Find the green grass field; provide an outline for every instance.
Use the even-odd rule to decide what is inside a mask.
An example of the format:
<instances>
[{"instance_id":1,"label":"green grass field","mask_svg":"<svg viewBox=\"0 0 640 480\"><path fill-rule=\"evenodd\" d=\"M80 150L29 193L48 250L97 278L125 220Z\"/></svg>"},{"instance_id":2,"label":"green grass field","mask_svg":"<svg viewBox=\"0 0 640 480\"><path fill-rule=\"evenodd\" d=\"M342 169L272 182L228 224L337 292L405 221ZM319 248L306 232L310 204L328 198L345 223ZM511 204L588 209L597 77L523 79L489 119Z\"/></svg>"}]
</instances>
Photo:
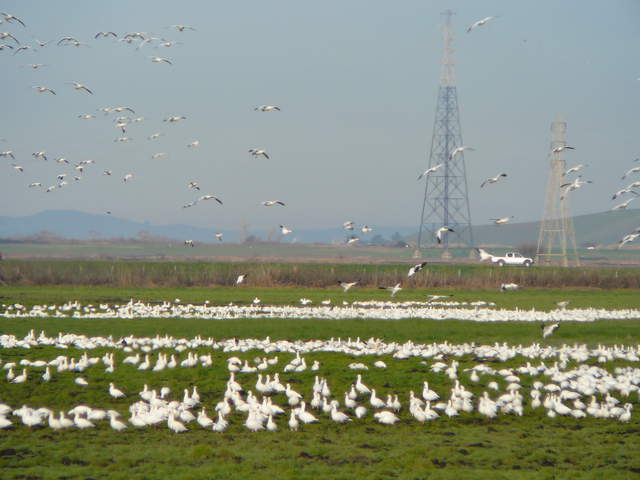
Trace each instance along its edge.
<instances>
[{"instance_id":1,"label":"green grass field","mask_svg":"<svg viewBox=\"0 0 640 480\"><path fill-rule=\"evenodd\" d=\"M22 425L0 432L0 479L9 479L335 479L441 479L450 478L509 479L557 478L568 479L637 478L640 474L640 431L637 411L629 423L600 419L546 418L544 410L532 411L526 404L523 418L504 414L491 421L474 412L452 419L444 417L422 425L410 420L406 408L399 414L402 420L394 426L379 425L370 416L347 425L336 425L320 413L321 423L303 426L299 432L288 431L285 418L278 420L279 431L251 433L242 424L245 415L232 414L228 431L219 434L201 429L194 421L181 436L170 432L165 425L116 433L104 421L89 431L70 430L55 432L47 427L30 430ZM190 319L83 320L59 319L0 319L0 333L24 336L31 328L52 335L62 332L119 337L123 335L232 338L312 339L374 337L388 341L426 343L437 342L526 345L542 341L538 323L507 322L491 324L454 321L382 321L362 320L328 321L274 319L214 321ZM199 347L197 354L212 353L213 367L179 368L160 372L142 371L121 363L126 353L116 350L116 372L107 374L102 365L88 368L83 374L90 386L82 388L72 382L77 373L57 373L49 384L40 380L41 369L33 368L28 382L15 386L0 378L0 401L17 408L23 404L67 410L80 403L117 410L128 419L127 409L146 382L150 388L171 387L174 398L180 399L182 390L197 385L209 413L222 396L228 374L225 361L231 354ZM346 300L387 299L389 293L375 289L355 289L346 295L340 289L166 288L55 287L1 287L0 303L58 303L77 299L84 303L125 302L132 298L154 301L180 299L184 302L249 302L257 295L265 303L297 303L298 298ZM493 300L501 307L551 309L555 301L569 299L575 307L640 308L640 300L634 290L559 290L529 289L515 292L443 290L455 294L456 301ZM383 355L387 370L371 369L362 373L367 384L377 387L380 397L396 392L405 406L409 389L420 392L425 379L440 393L446 393L454 383L442 374L434 374L415 357L402 361ZM640 336L640 320L582 323L567 322L543 344L636 345ZM379 357L353 357L336 353L307 354L307 361L320 360L322 369L316 373L328 379L334 395L339 401L359 372L346 368L353 360L370 364ZM3 363L28 358L50 360L61 354L78 358L82 349L37 348L0 350ZM280 373L282 379L309 398L315 372ZM485 377L474 385L463 370L478 362L465 355L460 358L460 381L479 396L493 377ZM397 300L421 300L433 290L407 289L399 293ZM529 360L518 356L506 362L486 362L495 369L520 366ZM117 401L106 393L111 380L129 396ZM239 374L238 379L247 388L253 389L257 374ZM279 353L280 363L264 373L279 372L292 355ZM600 365L610 371L619 366L638 366L623 360ZM235 354L250 361L262 352L254 350ZM532 379L522 375L526 403ZM97 357L113 349L100 348L86 352ZM284 395L274 395L274 403L286 404ZM628 400L638 409L638 396L634 394Z\"/></svg>"},{"instance_id":2,"label":"green grass field","mask_svg":"<svg viewBox=\"0 0 640 480\"><path fill-rule=\"evenodd\" d=\"M309 298L316 304L325 299L331 299L333 303L374 300L402 302L407 301L426 301L428 295L452 295L451 300L461 302L483 301L496 303L496 308L552 310L557 308L556 302L568 300L571 308L640 309L640 296L634 289L607 290L587 288L583 289L560 289L526 288L518 291L502 292L497 289L485 290L463 290L452 288L416 288L406 287L392 299L387 291L376 288L354 288L345 294L339 285L325 288L302 288L296 287L274 288L230 287L196 287L184 288L162 287L150 288L144 287L68 286L39 286L35 287L17 286L0 287L0 304L19 303L29 307L35 304L51 304L77 300L84 304L113 303L125 303L132 299L148 302L180 299L181 303L202 303L209 300L212 304L224 305L232 302L236 304L249 304L256 296L265 304L277 305L288 304L297 305L300 298Z\"/></svg>"}]
</instances>

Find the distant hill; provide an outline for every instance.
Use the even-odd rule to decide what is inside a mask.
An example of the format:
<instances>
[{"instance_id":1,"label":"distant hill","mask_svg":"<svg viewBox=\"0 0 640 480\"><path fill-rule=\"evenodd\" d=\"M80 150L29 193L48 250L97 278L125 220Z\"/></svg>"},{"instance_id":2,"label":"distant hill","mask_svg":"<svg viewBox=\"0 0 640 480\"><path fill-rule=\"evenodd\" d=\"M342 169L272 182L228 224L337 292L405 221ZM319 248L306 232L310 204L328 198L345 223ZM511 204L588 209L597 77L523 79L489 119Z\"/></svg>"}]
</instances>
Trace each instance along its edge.
<instances>
[{"instance_id":1,"label":"distant hill","mask_svg":"<svg viewBox=\"0 0 640 480\"><path fill-rule=\"evenodd\" d=\"M578 246L591 244L600 245L609 245L618 243L622 236L640 227L640 210L635 208L630 210L612 211L577 216L573 217L574 228L576 233L576 242ZM478 245L492 245L515 246L526 244L537 244L540 226L540 221L532 222L507 224L498 226L494 225L481 225L473 227L474 242ZM415 241L417 237L415 233L406 238L410 241Z\"/></svg>"},{"instance_id":2,"label":"distant hill","mask_svg":"<svg viewBox=\"0 0 640 480\"><path fill-rule=\"evenodd\" d=\"M0 239L15 239L33 236L45 231L55 236L74 239L159 237L179 241L190 239L201 242L214 242L216 230L182 224L154 225L147 222L142 223L105 214L95 214L78 211L60 210L51 210L24 217L0 217ZM623 235L640 226L640 209L633 209L624 211L606 212L577 216L573 218L578 246L586 244L604 245L617 243ZM417 235L415 226L374 226L374 231L365 237L357 231L349 232L339 227L327 229L301 229L288 236L286 240L304 243L318 242L325 243L334 243L343 242L350 234L355 234L364 239L389 241L401 237L415 242ZM481 225L473 227L474 238L476 245L492 245L515 246L526 244L537 244L540 222L529 222L500 225ZM247 235L255 235L262 239L278 240L280 236L273 231L248 231ZM239 231L222 230L225 240L229 242L240 242L243 236Z\"/></svg>"},{"instance_id":3,"label":"distant hill","mask_svg":"<svg viewBox=\"0 0 640 480\"><path fill-rule=\"evenodd\" d=\"M154 225L147 222L142 223L105 214L95 214L78 211L62 210L50 210L28 216L18 217L0 216L0 239L16 239L33 236L45 232L64 238L83 240L101 238L121 238L160 237L173 240L183 240L190 239L200 242L214 242L216 230L180 224ZM287 241L304 242L320 242L325 243L342 242L350 235L358 231L350 232L339 227L330 229L294 229L294 233L287 237ZM396 234L401 237L414 231L416 227L376 227L373 233L367 235L371 239L379 235L388 241ZM271 232L248 230L247 235L257 236L262 239L280 240L279 231L275 225ZM224 240L230 242L239 242L242 238L240 231L226 230L219 230L224 236Z\"/></svg>"}]
</instances>

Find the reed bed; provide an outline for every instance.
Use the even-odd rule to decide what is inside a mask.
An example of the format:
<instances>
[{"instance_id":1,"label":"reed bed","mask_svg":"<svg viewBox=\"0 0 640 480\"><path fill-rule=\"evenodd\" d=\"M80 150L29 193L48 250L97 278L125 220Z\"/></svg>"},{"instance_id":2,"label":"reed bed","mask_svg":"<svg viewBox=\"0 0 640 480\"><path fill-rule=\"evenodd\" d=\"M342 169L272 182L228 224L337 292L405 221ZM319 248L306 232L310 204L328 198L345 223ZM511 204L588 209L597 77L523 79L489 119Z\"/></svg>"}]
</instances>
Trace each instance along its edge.
<instances>
[{"instance_id":1,"label":"reed bed","mask_svg":"<svg viewBox=\"0 0 640 480\"><path fill-rule=\"evenodd\" d=\"M384 265L342 264L243 263L86 261L45 261L9 260L0 262L0 285L10 286L61 285L79 285L125 287L153 287L230 286L235 284L237 276L242 273L248 274L247 283L255 287L299 287L322 288L335 285L338 281L358 281L360 286L371 287L400 283L417 288L444 288L491 289L503 283L518 282L522 287L628 289L640 288L640 269L570 268L533 268L499 267L488 265L430 265L411 278L407 278L408 264Z\"/></svg>"}]
</instances>

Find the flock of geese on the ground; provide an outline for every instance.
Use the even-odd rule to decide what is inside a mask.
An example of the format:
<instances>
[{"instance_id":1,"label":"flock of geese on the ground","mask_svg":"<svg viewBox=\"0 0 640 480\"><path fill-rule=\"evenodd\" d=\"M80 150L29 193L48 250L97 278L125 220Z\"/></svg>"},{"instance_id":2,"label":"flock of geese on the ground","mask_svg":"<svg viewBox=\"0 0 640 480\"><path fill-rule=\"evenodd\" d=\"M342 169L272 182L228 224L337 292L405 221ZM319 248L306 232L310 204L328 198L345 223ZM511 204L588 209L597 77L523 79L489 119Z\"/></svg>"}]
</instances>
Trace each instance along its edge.
<instances>
[{"instance_id":1,"label":"flock of geese on the ground","mask_svg":"<svg viewBox=\"0 0 640 480\"><path fill-rule=\"evenodd\" d=\"M309 298L301 298L298 305L264 305L257 296L250 304L237 304L215 305L207 301L202 304L183 303L179 300L150 303L131 300L125 304L82 304L76 301L58 305L34 305L28 308L20 304L0 305L0 318L63 318L86 319L185 318L211 320L276 318L330 320L366 319L379 320L425 319L430 320L447 320L451 319L480 322L542 322L543 329L558 322L593 322L597 320L632 320L640 318L640 310L632 309L567 308L568 301L556 301L557 308L547 311L533 309L496 309L494 303L485 301L463 302L436 300L397 302L371 300L348 302L344 300L334 303L329 299L323 300L316 306Z\"/></svg>"},{"instance_id":2,"label":"flock of geese on the ground","mask_svg":"<svg viewBox=\"0 0 640 480\"><path fill-rule=\"evenodd\" d=\"M449 344L386 343L379 339L338 339L298 341L259 339L174 338L169 336L112 338L65 334L49 337L43 332L36 336L33 329L25 338L0 335L0 349L28 349L44 346L85 350L79 357L61 354L50 360L22 358L19 362L0 362L6 374L4 391L8 395L13 385L38 382L38 388L64 383L79 389L95 388L91 372L100 369L106 374L137 371L149 372L141 391L126 392L112 381L98 387L103 391L103 406L76 405L67 411L24 405L15 408L0 402L0 430L14 427L21 423L30 429L39 426L59 430L73 427L81 429L92 428L107 420L115 431L166 424L172 432L181 433L197 427L222 433L234 421L251 431L305 428L306 424L329 421L341 424L366 420L370 417L385 425L416 421L422 423L472 414L492 419L500 415L545 415L549 417L566 416L580 419L589 417L630 422L635 397L639 397L640 369L632 366L616 366L612 372L603 367L609 362L639 362L640 348L621 346L588 348L584 345L545 346L535 343L529 346ZM214 351L217 362L226 363L223 388L218 392L204 392L194 384L185 385L181 399L165 385L149 388L154 372L183 368L212 369ZM401 366L402 360L421 358L413 389L399 392L387 383L379 388L366 381L367 370ZM321 361L306 358L322 351L351 358L372 355L379 359L345 363L342 368L359 371L346 391L333 392L330 380L332 372L324 371ZM450 388L433 389L426 378L441 377L449 379ZM493 368L489 363L512 361L519 357L527 362L508 368ZM296 375L313 371L313 385L305 385ZM87 352L96 348L112 348L100 357L90 357ZM127 421L116 407L123 407L124 400L129 400ZM264 353L250 360L238 357L257 351ZM470 368L462 368L460 363L471 360Z\"/></svg>"}]
</instances>

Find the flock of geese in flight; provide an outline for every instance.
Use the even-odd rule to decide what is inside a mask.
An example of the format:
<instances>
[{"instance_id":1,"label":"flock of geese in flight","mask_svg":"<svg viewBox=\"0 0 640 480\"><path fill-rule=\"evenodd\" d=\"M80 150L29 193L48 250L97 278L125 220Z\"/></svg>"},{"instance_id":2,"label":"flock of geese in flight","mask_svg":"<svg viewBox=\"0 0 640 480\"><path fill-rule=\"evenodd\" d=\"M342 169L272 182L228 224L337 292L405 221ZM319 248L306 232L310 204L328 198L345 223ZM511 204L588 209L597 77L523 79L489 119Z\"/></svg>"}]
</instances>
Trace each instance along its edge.
<instances>
[{"instance_id":1,"label":"flock of geese in flight","mask_svg":"<svg viewBox=\"0 0 640 480\"><path fill-rule=\"evenodd\" d=\"M51 43L61 47L87 47L88 45L71 36L65 36L54 42L47 42L36 41L36 45L25 45L20 42L18 33L7 32L0 32L0 50L10 50L15 55L38 48L45 48ZM147 45L168 48L180 43L146 33L138 32L130 32L120 36L112 31L99 31L94 36L94 41L101 39L112 39L142 49ZM72 164L63 157L56 157L54 162L74 168L71 173L62 173L56 176L57 183L46 186L41 182L31 182L29 188L42 188L48 193L59 190L69 184L70 180L81 181L88 165L95 162L87 160ZM128 106L105 107L100 109L105 115L115 114L114 124L123 134L113 142L124 143L132 140L125 134L130 125L144 121L143 117L137 117L134 109ZM581 171L585 166L581 164L570 168L563 174L567 180L561 186L561 200L565 200L569 194L593 182L582 179L581 175L570 181L567 176ZM640 187L640 181L634 181L629 185L615 193L612 198L614 200L623 195L634 195L624 202L615 206L610 210L624 210L639 195L634 189ZM0 12L0 24L13 25L25 30L27 24L15 15L5 12ZM190 208L208 200L214 200L220 205L224 204L218 195L210 193L201 195L181 207ZM92 96L95 92L85 84L75 81L66 82L75 90ZM468 146L457 146L449 153L447 161L452 163L460 153L475 150ZM251 148L247 152L254 158L271 159L269 153L263 148ZM473 23L465 30L469 33L493 20L495 16L488 16ZM255 112L281 112L281 106L264 104L254 107ZM445 164L441 163L429 168L419 175L418 180L436 174ZM455 231L450 226L443 226L434 232L437 242L442 243L443 235ZM508 176L502 172L481 182L480 188L493 184ZM623 237L618 246L622 246L640 237L640 228ZM43 85L33 85L32 89L41 94L58 95L54 89ZM264 207L287 206L282 200L265 200L258 203ZM196 31L194 26L178 24L167 27L179 32ZM170 124L188 119L185 115L172 115L164 118L164 122ZM149 56L151 63L162 63L173 65L171 59L159 56ZM510 222L513 216L490 218L496 226ZM281 223L279 228L283 237L292 233L294 229ZM352 234L344 241L348 246L361 240L359 236ZM121 177L124 183L128 183L136 179L134 173L128 172ZM0 157L16 159L13 150L0 151ZM49 160L45 151L32 153L34 159ZM576 148L566 145L553 148L553 154ZM623 180L632 174L640 172L640 166L629 169L622 177ZM24 165L13 163L11 165L16 172L21 173L25 171ZM188 149L197 149L200 144L199 140L194 140L187 144ZM164 133L154 132L147 137L150 142L160 137ZM343 226L346 231L354 230L353 221L346 221ZM77 118L89 120L95 118L95 114L79 114ZM200 190L197 181L188 182L188 188ZM37 70L47 65L36 63L27 65L32 69ZM367 225L361 227L362 234L370 233L373 229ZM154 160L166 155L163 151L152 154ZM194 246L193 240L186 240L184 246ZM112 176L113 172L105 168L103 175ZM222 233L216 233L216 239L222 241L223 237Z\"/></svg>"},{"instance_id":2,"label":"flock of geese in flight","mask_svg":"<svg viewBox=\"0 0 640 480\"><path fill-rule=\"evenodd\" d=\"M120 36L114 31L98 31L92 40L109 39L135 46L139 50L148 45L167 48L182 43L171 41L142 32L131 32ZM87 160L73 164L63 157L53 158L56 163L73 169L73 173L62 173L56 176L57 183L47 186L41 181L29 183L29 188L43 188L46 193L58 191L73 181L81 181L88 165L96 162ZM126 143L134 140L125 134L132 125L144 121L144 117L137 115L135 109L129 106L102 107L98 110L105 115L114 115L114 125L123 134L112 141L119 143ZM0 44L0 50L14 50L14 55L33 47L21 45L18 33L2 32L0 36L0 40L10 41L21 48L16 49L9 43ZM37 47L44 48L53 43L59 47L89 47L90 45L70 36L65 36L54 42L45 42L37 41ZM208 200L215 200L219 205L223 205L222 199L217 194L209 193L200 195L196 198L182 205L183 209L190 208ZM359 241L360 237L353 234L354 226L353 221L346 221L343 226L345 231L352 233L344 242L349 246ZM249 148L248 153L255 159L271 160L271 156L265 148ZM67 82L74 90L90 95L99 94L87 85L76 81ZM27 24L13 15L3 11L0 23L18 24L25 29ZM264 104L254 107L254 111L262 113L278 112L282 110L280 106ZM48 86L35 85L31 87L36 93L57 96L57 91ZM280 200L263 200L258 204L265 207L285 207L286 203ZM163 119L163 123L172 124L186 120L186 115L171 115ZM159 56L149 56L151 63L162 63L173 66L172 59ZM179 32L196 31L194 27L187 25L172 25L171 28ZM123 183L130 183L136 179L134 172L127 172L121 176ZM45 151L32 153L32 158L48 161L49 157ZM13 150L0 151L0 157L17 159ZM279 228L283 237L295 231L282 223ZM96 118L96 114L84 113L76 115L79 119L92 120ZM146 137L151 142L166 134L161 132L153 132ZM196 149L201 145L198 139L185 144L188 149ZM198 182L192 181L187 184L187 189L201 191ZM19 173L25 172L25 166L13 162L11 166ZM34 70L38 70L48 65L40 63L34 63L27 65ZM363 225L360 230L365 235L374 230L367 225ZM152 154L152 159L158 159L167 155L164 151ZM102 175L109 177L114 176L112 169L104 169ZM186 240L184 244L191 247L195 246L194 240ZM219 241L223 241L223 234L219 232L214 237ZM106 214L112 214L111 210L106 210Z\"/></svg>"}]
</instances>

